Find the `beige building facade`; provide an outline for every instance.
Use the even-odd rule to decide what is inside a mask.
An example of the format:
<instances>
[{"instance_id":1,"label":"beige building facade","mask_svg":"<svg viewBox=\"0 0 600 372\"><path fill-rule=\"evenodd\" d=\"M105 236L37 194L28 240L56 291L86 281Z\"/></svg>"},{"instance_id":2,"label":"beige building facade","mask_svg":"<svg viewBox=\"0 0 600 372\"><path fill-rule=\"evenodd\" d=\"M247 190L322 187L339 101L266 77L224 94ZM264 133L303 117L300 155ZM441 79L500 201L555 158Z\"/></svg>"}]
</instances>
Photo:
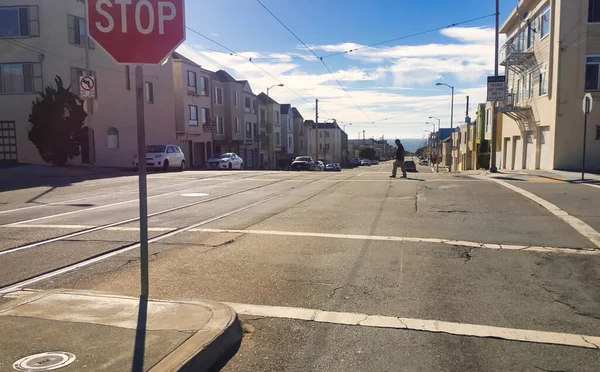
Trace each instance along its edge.
<instances>
[{"instance_id":1,"label":"beige building facade","mask_svg":"<svg viewBox=\"0 0 600 372\"><path fill-rule=\"evenodd\" d=\"M583 123L582 100L586 92L591 92L595 102L600 96L600 0L553 0L547 1L521 0L499 31L507 36L507 41L500 53L500 64L504 66L507 83L507 100L502 105L504 110L498 145L497 165L503 169L554 169L577 170L581 167L583 141ZM590 116L586 135L587 163L589 170L600 169L600 110L596 109Z\"/></svg>"},{"instance_id":2,"label":"beige building facade","mask_svg":"<svg viewBox=\"0 0 600 372\"><path fill-rule=\"evenodd\" d=\"M85 45L87 41L83 2L75 0L50 1L44 0L3 0L0 6L3 20L8 20L0 45L0 126L10 128L2 139L9 146L1 146L0 161L9 160L21 163L44 164L36 147L28 140L29 121L32 103L45 86L53 86L55 76L60 76L66 85L71 84L74 92L78 93L79 77L85 75ZM90 40L89 62L92 73L97 79L96 98L87 110L89 115L88 120L94 134L93 155L98 166L131 167L132 157L137 151L136 109L135 102L135 67L117 64L101 47ZM162 66L144 66L146 137L147 144L175 143L175 112L173 94L173 65L171 57ZM88 163L88 143L83 143L82 156L70 160L71 164Z\"/></svg>"}]
</instances>

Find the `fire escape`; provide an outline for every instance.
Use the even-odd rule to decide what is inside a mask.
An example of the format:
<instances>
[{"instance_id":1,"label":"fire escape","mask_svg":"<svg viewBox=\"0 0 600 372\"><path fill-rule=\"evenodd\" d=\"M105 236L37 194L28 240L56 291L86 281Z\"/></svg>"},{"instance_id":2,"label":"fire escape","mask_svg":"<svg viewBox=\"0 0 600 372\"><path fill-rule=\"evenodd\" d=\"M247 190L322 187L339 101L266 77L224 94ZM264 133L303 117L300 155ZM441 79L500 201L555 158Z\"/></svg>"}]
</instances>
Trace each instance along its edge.
<instances>
[{"instance_id":1,"label":"fire escape","mask_svg":"<svg viewBox=\"0 0 600 372\"><path fill-rule=\"evenodd\" d=\"M521 85L528 71L535 66L536 62L533 52L525 51L523 47L519 47L515 40L510 40L504 45L500 51L500 65L504 66L506 71L507 83L509 79L509 72L521 77ZM528 102L524 102L523 98L518 96L520 91L524 96L526 91L517 85L516 93L508 92L503 106L499 110L516 122L522 132L526 132L533 131L535 134L536 124L535 117L531 106ZM533 85L530 82L528 89Z\"/></svg>"}]
</instances>

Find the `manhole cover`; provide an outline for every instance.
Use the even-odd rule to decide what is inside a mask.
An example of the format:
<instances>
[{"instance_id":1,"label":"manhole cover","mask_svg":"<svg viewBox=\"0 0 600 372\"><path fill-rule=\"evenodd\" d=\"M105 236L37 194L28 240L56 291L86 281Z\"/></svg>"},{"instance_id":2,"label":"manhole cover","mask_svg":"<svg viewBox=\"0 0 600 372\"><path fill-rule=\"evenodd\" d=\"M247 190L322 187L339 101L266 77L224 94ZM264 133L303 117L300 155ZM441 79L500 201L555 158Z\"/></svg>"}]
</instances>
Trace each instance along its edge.
<instances>
[{"instance_id":1,"label":"manhole cover","mask_svg":"<svg viewBox=\"0 0 600 372\"><path fill-rule=\"evenodd\" d=\"M200 197L207 196L210 194L204 193L183 193L185 194L181 194L181 196L188 197Z\"/></svg>"},{"instance_id":2,"label":"manhole cover","mask_svg":"<svg viewBox=\"0 0 600 372\"><path fill-rule=\"evenodd\" d=\"M13 364L13 369L16 371L28 372L39 371L46 371L55 370L66 366L72 363L77 358L74 354L66 352L62 352L48 352L31 355L23 358L17 361Z\"/></svg>"}]
</instances>

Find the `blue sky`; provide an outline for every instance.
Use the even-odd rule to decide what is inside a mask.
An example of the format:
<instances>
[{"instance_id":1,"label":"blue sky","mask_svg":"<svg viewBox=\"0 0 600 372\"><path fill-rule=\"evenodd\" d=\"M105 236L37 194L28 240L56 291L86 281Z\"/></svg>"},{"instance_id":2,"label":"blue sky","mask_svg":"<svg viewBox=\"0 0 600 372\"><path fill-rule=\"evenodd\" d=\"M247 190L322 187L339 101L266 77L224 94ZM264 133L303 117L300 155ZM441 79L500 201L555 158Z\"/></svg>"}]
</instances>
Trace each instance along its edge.
<instances>
[{"instance_id":1,"label":"blue sky","mask_svg":"<svg viewBox=\"0 0 600 372\"><path fill-rule=\"evenodd\" d=\"M271 94L278 102L296 105L305 118L314 119L314 98L320 98L320 118L334 118L344 124L352 123L346 130L353 139L359 131L366 130L367 137L406 138L420 138L431 126L425 124L429 116L440 117L443 128L450 125L450 88L436 87L435 83L439 81L455 86L455 123L464 122L466 95L470 96L472 117L476 103L485 100L485 76L493 73L493 16L473 22L341 55L324 58L325 62L353 99L349 98L321 63L255 0L230 0L206 1L186 0L186 21L188 26L246 57L250 57L264 69L284 83L287 87L271 89ZM494 0L429 1L381 0L303 0L260 0L320 57L330 54L464 21L494 13ZM210 50L225 50L188 30L186 42L178 50L204 67L213 70L223 68L239 79L248 79L256 94L277 82L244 58ZM517 0L505 0L501 2L500 17L502 22L517 4ZM287 86L309 101L302 100Z\"/></svg>"}]
</instances>

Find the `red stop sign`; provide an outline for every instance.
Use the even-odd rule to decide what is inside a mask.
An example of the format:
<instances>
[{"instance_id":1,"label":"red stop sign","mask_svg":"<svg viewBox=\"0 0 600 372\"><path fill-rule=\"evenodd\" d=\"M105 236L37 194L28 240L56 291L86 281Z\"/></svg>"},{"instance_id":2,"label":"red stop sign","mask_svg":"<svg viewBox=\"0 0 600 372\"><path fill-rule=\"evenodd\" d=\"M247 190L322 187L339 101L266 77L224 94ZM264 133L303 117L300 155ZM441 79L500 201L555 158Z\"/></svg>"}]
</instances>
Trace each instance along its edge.
<instances>
[{"instance_id":1,"label":"red stop sign","mask_svg":"<svg viewBox=\"0 0 600 372\"><path fill-rule=\"evenodd\" d=\"M88 19L90 36L110 54L117 62L127 64L158 64L185 40L185 27L184 0L88 0Z\"/></svg>"}]
</instances>

